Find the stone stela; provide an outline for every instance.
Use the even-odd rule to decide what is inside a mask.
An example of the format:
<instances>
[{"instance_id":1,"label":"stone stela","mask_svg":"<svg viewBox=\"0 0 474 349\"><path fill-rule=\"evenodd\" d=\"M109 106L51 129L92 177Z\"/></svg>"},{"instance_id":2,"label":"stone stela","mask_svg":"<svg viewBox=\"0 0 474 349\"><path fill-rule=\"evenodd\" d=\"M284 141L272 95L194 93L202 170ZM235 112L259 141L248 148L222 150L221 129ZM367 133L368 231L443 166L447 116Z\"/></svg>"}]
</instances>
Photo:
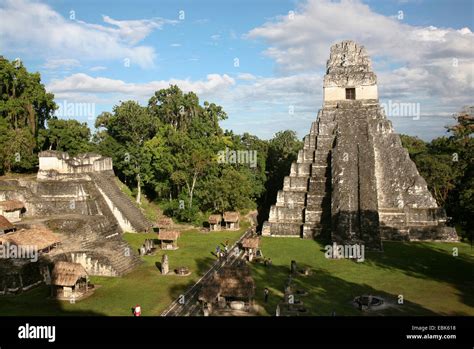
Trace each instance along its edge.
<instances>
[{"instance_id":1,"label":"stone stela","mask_svg":"<svg viewBox=\"0 0 474 349\"><path fill-rule=\"evenodd\" d=\"M282 190L278 192L276 204L271 207L268 221L263 224L262 235L273 236L293 236L305 238L315 238L322 237L338 244L363 244L369 249L382 250L382 240L434 240L457 241L455 229L445 226L446 216L444 209L438 207L427 186L393 128L378 100L377 78L372 69L370 59L364 47L348 40L332 45L323 87L323 107L319 112L316 120L312 123L310 133L304 139L304 148L299 151L297 161L292 164L289 176L285 177Z\"/></svg>"},{"instance_id":2,"label":"stone stela","mask_svg":"<svg viewBox=\"0 0 474 349\"><path fill-rule=\"evenodd\" d=\"M164 254L162 257L161 264L161 274L163 275L167 275L169 272L169 260L168 255Z\"/></svg>"}]
</instances>

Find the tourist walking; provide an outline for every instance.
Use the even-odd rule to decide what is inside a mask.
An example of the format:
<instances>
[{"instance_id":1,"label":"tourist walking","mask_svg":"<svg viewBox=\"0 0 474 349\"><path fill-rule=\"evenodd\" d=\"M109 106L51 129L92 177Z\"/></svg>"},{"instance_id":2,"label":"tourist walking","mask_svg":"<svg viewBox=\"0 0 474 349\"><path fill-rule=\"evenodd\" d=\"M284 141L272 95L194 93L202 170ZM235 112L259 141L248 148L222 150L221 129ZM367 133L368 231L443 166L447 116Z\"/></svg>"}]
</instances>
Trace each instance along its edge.
<instances>
[{"instance_id":1,"label":"tourist walking","mask_svg":"<svg viewBox=\"0 0 474 349\"><path fill-rule=\"evenodd\" d=\"M141 316L141 307L140 305L136 305L136 306L133 311L135 317L137 317Z\"/></svg>"},{"instance_id":2,"label":"tourist walking","mask_svg":"<svg viewBox=\"0 0 474 349\"><path fill-rule=\"evenodd\" d=\"M266 288L264 290L264 302L266 303L268 302L269 294L269 290L270 289Z\"/></svg>"}]
</instances>

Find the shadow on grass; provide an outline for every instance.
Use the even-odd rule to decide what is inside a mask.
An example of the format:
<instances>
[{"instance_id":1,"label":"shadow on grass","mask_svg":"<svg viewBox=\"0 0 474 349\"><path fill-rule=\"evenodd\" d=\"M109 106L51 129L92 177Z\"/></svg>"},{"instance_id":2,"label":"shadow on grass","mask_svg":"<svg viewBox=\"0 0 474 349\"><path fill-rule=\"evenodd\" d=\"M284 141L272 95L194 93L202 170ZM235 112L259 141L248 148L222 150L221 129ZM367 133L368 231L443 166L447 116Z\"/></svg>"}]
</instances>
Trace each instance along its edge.
<instances>
[{"instance_id":1,"label":"shadow on grass","mask_svg":"<svg viewBox=\"0 0 474 349\"><path fill-rule=\"evenodd\" d=\"M306 296L295 296L295 300L302 301L308 316L331 316L334 311L336 315L351 316L409 315L438 315L416 303L405 300L403 305L398 305L398 295L396 295L381 291L364 284L355 284L333 276L323 270L313 268L313 274L309 276L299 275L293 278L293 288L308 292ZM257 286L255 301L262 306L267 314L274 315L278 304L283 301L283 292L289 273L289 267L274 265L265 267L261 264L253 264L252 273ZM369 294L382 297L388 306L386 309L367 312L360 311L352 305L352 300L357 296ZM267 304L264 301L264 287L269 288L270 294Z\"/></svg>"},{"instance_id":2,"label":"shadow on grass","mask_svg":"<svg viewBox=\"0 0 474 349\"><path fill-rule=\"evenodd\" d=\"M447 251L435 247L431 244L427 244L422 242L384 242L384 253L369 253L366 263L375 265L388 270L398 270L412 277L434 280L449 283L459 291L459 295L463 303L474 308L474 260L460 255L455 257Z\"/></svg>"},{"instance_id":3,"label":"shadow on grass","mask_svg":"<svg viewBox=\"0 0 474 349\"><path fill-rule=\"evenodd\" d=\"M198 275L198 279L202 277L211 267L216 260L215 258L205 257L206 258L196 259L196 270L191 270ZM175 285L169 289L169 294L173 299L177 299L179 296L184 294L195 285L196 281L190 280L186 283L181 285Z\"/></svg>"},{"instance_id":4,"label":"shadow on grass","mask_svg":"<svg viewBox=\"0 0 474 349\"><path fill-rule=\"evenodd\" d=\"M105 314L87 310L76 310L64 309L63 306L68 301L59 301L51 297L50 296L50 286L42 285L18 295L12 295L2 296L0 299L0 316L105 316Z\"/></svg>"}]
</instances>

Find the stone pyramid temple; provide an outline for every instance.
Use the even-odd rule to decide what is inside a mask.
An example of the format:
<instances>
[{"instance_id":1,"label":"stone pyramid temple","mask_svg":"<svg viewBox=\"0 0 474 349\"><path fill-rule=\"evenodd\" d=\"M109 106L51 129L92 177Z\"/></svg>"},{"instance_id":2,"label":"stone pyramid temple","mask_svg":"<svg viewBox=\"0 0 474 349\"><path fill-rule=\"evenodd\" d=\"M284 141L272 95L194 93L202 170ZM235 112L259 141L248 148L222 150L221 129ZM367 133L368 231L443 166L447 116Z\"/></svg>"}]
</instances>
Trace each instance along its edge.
<instances>
[{"instance_id":1,"label":"stone pyramid temple","mask_svg":"<svg viewBox=\"0 0 474 349\"><path fill-rule=\"evenodd\" d=\"M457 241L455 229L445 226L446 216L444 209L438 207L427 186L393 128L378 100L377 80L365 48L351 41L344 41L332 46L324 80L323 107L319 112L316 120L312 123L310 133L304 139L304 148L299 152L297 161L292 164L289 176L285 177L282 190L278 192L276 204L271 207L268 221L263 224L262 235L273 236L292 236L306 238L320 238L340 244L363 244L369 249L381 250L383 240L440 240Z\"/></svg>"}]
</instances>

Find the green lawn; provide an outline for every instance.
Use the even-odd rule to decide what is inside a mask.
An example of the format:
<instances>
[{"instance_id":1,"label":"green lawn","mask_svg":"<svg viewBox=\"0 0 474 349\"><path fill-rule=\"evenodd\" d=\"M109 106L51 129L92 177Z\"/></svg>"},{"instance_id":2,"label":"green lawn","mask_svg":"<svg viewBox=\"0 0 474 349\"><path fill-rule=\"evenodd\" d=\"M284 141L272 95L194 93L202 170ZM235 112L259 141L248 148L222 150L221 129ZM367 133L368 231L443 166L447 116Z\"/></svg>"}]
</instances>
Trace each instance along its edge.
<instances>
[{"instance_id":1,"label":"green lawn","mask_svg":"<svg viewBox=\"0 0 474 349\"><path fill-rule=\"evenodd\" d=\"M283 300L283 289L288 276L291 259L295 260L299 267L310 267L314 273L310 276L297 276L294 281L297 288L307 291L308 295L300 298L310 315L329 315L334 311L339 315L362 315L366 314L353 307L350 301L356 296L364 294L380 295L393 305L385 310L369 313L374 315L474 315L474 252L469 245L460 243L384 242L384 253L366 253L366 260L361 263L348 260L329 260L324 257L324 246L314 241L291 238L271 238L267 237L262 239L262 249L264 256L272 259L273 265L266 267L262 264L253 264L252 270L257 286L257 302L264 308L262 315L275 313L276 305ZM268 304L263 303L263 290L266 286L270 289L270 295ZM398 305L398 295L404 295L404 305ZM456 257L452 256L453 247L457 247L460 254Z\"/></svg>"},{"instance_id":2,"label":"green lawn","mask_svg":"<svg viewBox=\"0 0 474 349\"><path fill-rule=\"evenodd\" d=\"M138 304L142 306L142 315L159 315L167 306L205 273L216 259L212 254L217 246L228 239L232 243L238 239L249 226L248 222L242 222L241 230L231 232L225 231L209 233L203 233L195 230L183 232L178 242L179 249L175 251L167 251L170 263L170 270L180 266L187 266L193 272L189 277L169 276L161 275L156 263L161 262L162 251L158 250L156 256L144 256L144 263L132 272L124 277L115 278L107 277L92 277L91 281L95 284L100 286L91 297L72 304L68 302L59 302L49 298L49 287L43 286L29 291L17 296L6 296L0 298L0 315L110 315L127 316L131 315L131 308ZM136 251L146 238L156 238L156 234L138 234L126 233L125 238Z\"/></svg>"},{"instance_id":3,"label":"green lawn","mask_svg":"<svg viewBox=\"0 0 474 349\"><path fill-rule=\"evenodd\" d=\"M460 243L416 243L384 242L384 253L366 253L366 260L361 263L345 260L329 260L325 258L323 246L314 241L291 238L262 238L262 249L265 256L272 259L274 265L266 267L262 264L252 264L252 270L257 287L256 301L262 306L261 315L273 315L277 304L283 299L283 288L289 272L290 261L294 259L300 268L309 267L314 271L310 277L298 276L294 278L297 288L307 291L308 295L301 298L310 315L330 315L333 310L338 315L367 315L350 305L353 297L363 294L381 295L392 307L369 315L474 315L474 253L469 245ZM190 277L162 276L155 264L161 261L162 251L153 256L145 256L143 264L127 276L120 278L92 277L92 282L101 286L91 297L73 304L66 302L59 302L49 298L49 290L45 285L17 296L0 297L0 315L131 315L131 308L137 304L142 305L143 315L159 315L168 305L191 285L208 269L215 259L212 253L217 245L228 239L234 242L249 224L245 223L239 232L227 232L203 233L196 231L184 232L179 240L180 249L168 252L171 270L179 266L187 266L193 271ZM153 238L154 234L126 234L125 238L135 250L147 238ZM268 305L263 303L263 290L267 286L271 292ZM397 295L404 295L404 305L397 305ZM452 257L453 246L459 248L459 256Z\"/></svg>"}]
</instances>

